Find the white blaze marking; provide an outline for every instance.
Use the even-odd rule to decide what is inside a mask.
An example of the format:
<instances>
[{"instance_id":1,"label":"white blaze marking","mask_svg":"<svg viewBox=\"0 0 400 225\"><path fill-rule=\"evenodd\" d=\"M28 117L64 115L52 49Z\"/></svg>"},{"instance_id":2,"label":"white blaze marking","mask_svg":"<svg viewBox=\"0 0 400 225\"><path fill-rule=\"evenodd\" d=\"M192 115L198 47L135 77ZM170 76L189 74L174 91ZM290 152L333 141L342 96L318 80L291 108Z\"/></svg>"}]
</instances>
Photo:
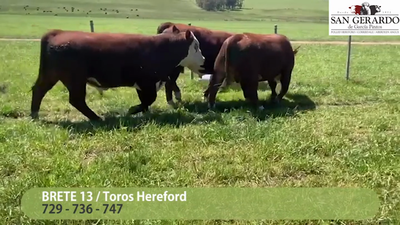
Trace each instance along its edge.
<instances>
[{"instance_id":1,"label":"white blaze marking","mask_svg":"<svg viewBox=\"0 0 400 225\"><path fill-rule=\"evenodd\" d=\"M177 66L181 66L186 67L193 71L195 73L199 75L202 75L199 71L204 63L205 59L201 51L199 42L192 32L193 40L191 44L188 49L188 53L187 56L183 59L181 61ZM197 45L197 49L195 48Z\"/></svg>"}]
</instances>

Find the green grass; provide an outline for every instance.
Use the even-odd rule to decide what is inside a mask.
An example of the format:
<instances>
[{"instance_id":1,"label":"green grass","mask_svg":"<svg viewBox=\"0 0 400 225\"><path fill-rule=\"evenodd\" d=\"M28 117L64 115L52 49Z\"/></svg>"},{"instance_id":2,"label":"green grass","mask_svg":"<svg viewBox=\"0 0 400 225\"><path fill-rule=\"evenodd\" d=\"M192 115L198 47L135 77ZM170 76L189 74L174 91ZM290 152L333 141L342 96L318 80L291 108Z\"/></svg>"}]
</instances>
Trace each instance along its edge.
<instances>
[{"instance_id":1,"label":"green grass","mask_svg":"<svg viewBox=\"0 0 400 225\"><path fill-rule=\"evenodd\" d=\"M194 0L137 0L133 1L121 0L99 0L95 2L91 0L78 1L74 0L57 0L53 1L45 0L32 1L28 0L17 1L9 0L3 0L0 4L0 37L15 38L38 38L49 29L57 28L90 31L89 20L94 20L96 31L139 33L154 34L158 25L163 22L168 21L188 23L209 28L237 32L274 33L274 24L278 24L278 33L284 34L293 40L347 40L347 37L339 36L328 36L328 1L322 0L304 0L300 1L288 0L275 0L271 1L257 0L245 0L244 8L238 11L216 12L208 12L197 7ZM353 41L398 41L398 36L358 36L353 38ZM71 13L71 7L75 7L75 11ZM66 7L69 11L65 11L62 7ZM51 13L42 11L52 11ZM28 8L24 9L29 4Z\"/></svg>"},{"instance_id":2,"label":"green grass","mask_svg":"<svg viewBox=\"0 0 400 225\"><path fill-rule=\"evenodd\" d=\"M398 224L400 220L400 159L399 155L400 111L400 91L399 60L400 46L354 46L350 81L344 80L346 46L314 45L304 45L298 55L289 94L281 107L269 108L265 111L257 114L248 113L242 106L243 95L241 91L228 91L217 95L218 108L217 112L207 112L205 104L201 103L203 85L189 78L188 74L182 75L179 82L185 102L179 109L172 109L166 104L164 90L159 91L159 96L150 113L140 117L124 117L129 107L139 103L136 92L132 89L124 88L107 91L102 99L93 88L88 87L87 103L95 112L106 118L105 122L93 125L68 103L68 92L59 82L45 97L40 111L41 121L31 122L28 117L31 97L30 88L37 76L39 47L38 42L0 42L0 79L1 84L0 103L0 224L91 224L97 221L38 221L27 218L20 209L20 201L24 192L33 187L193 187L216 186L253 187L366 187L374 189L379 195L381 203L380 211L373 220L360 222L341 221L350 224ZM212 224L219 223L254 224L262 221L142 221L142 224ZM99 221L99 224L134 224L134 221ZM263 224L304 224L308 221L289 223L264 221ZM268 90L258 94L264 99L270 95ZM329 221L313 221L313 224L329 224Z\"/></svg>"},{"instance_id":3,"label":"green grass","mask_svg":"<svg viewBox=\"0 0 400 225\"><path fill-rule=\"evenodd\" d=\"M129 107L139 103L135 89L123 88L107 91L102 99L93 88L88 87L87 103L94 111L105 118L105 122L93 125L68 103L68 91L59 83L45 97L40 111L41 121L32 122L28 117L31 97L30 88L37 77L39 49L39 42L5 42L0 42L0 175L0 224L96 224L139 224L133 221L41 221L28 219L20 209L20 201L24 192L33 187L192 187L215 186L259 187L366 187L374 189L380 196L381 209L373 220L360 222L342 221L346 224L398 224L400 220L400 138L400 88L400 46L354 46L352 50L351 81L345 81L346 46L322 45L303 45L300 49L289 92L282 106L271 108L256 114L249 113L243 106L243 93L237 89L217 94L217 112L208 112L205 104L201 102L204 84L190 79L187 73L178 80L185 102L176 110L166 104L164 89L160 91L151 113L135 117L124 116ZM301 1L287 0L276 1L246 0L243 10L232 12L205 12L188 0L171 0L168 4L163 0L108 1L70 0L63 1L29 0L18 1L2 0L0 4L0 37L17 38L38 38L49 29L53 28L89 31L89 19L95 20L95 31L155 34L157 25L166 21L182 22L215 29L239 32L272 33L274 24L278 24L278 32L286 35L292 40L347 40L346 36L328 36L328 1L310 0ZM330 221L277 222L259 221L140 221L142 224L330 224ZM382 37L356 36L353 41L396 41L398 37ZM79 12L63 12L63 6L74 6ZM267 99L270 91L259 91L260 98ZM25 5L42 8L24 10ZM43 7L53 13L43 13ZM107 8L107 14L99 8Z\"/></svg>"},{"instance_id":4,"label":"green grass","mask_svg":"<svg viewBox=\"0 0 400 225\"><path fill-rule=\"evenodd\" d=\"M247 20L259 20L280 19L294 21L308 21L327 22L328 2L321 0L305 0L301 2L291 0L277 1L245 0L243 9L238 11L230 12L208 12L203 10L197 6L194 0L168 0L170 1L156 0L147 1L143 0L132 1L124 0L99 0L95 2L92 0L55 0L51 1L47 0L37 0L33 2L29 0L24 0L16 2L11 0L2 0L0 12L8 14L27 15L53 15L75 17L89 16L98 17L109 17L107 18L119 17L126 18L126 16L133 18L157 19L162 18L194 18L210 20L222 20L226 19ZM73 13L71 7L75 8ZM64 7L68 10L67 12Z\"/></svg>"},{"instance_id":5,"label":"green grass","mask_svg":"<svg viewBox=\"0 0 400 225\"><path fill-rule=\"evenodd\" d=\"M276 22L260 21L238 21L230 22L219 20L211 21L191 19L124 19L92 18L94 21L95 32L119 32L134 33L155 34L158 26L162 23L168 21L187 23L212 29L223 30L235 32L273 33ZM0 15L0 37L5 38L40 38L48 29L62 29L90 31L89 22L90 18L76 17L60 17L34 16ZM328 24L298 23L300 22L278 22L278 33L286 35L293 41L299 40L314 41L326 41L330 40L339 41L347 41L348 37L344 36L328 36ZM399 41L397 36L353 36L352 41Z\"/></svg>"}]
</instances>

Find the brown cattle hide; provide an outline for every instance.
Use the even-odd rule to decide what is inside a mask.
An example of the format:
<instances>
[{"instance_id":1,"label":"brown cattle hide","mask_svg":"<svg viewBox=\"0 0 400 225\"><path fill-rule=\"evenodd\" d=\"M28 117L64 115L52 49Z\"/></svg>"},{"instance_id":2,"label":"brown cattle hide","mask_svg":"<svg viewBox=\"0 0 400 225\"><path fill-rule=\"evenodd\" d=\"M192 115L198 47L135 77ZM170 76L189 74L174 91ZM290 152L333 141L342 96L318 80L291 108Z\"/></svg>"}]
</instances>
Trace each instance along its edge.
<instances>
[{"instance_id":1,"label":"brown cattle hide","mask_svg":"<svg viewBox=\"0 0 400 225\"><path fill-rule=\"evenodd\" d=\"M200 76L206 74L214 74L214 66L215 60L224 41L234 33L222 31L215 30L211 30L203 27L191 26L184 24L178 23L166 22L159 25L157 29L157 34L171 32L173 26L176 26L179 30L184 31L188 30L193 32L199 41L201 46L202 52L205 57L205 62L203 68L197 71L192 71ZM181 92L176 82L179 76L179 74L184 72L184 67L179 67L169 74L169 79L166 83L165 87L166 95L166 99L169 104L173 104L172 92L174 92L176 100L181 101Z\"/></svg>"},{"instance_id":2,"label":"brown cattle hide","mask_svg":"<svg viewBox=\"0 0 400 225\"><path fill-rule=\"evenodd\" d=\"M214 107L216 95L220 86L225 81L227 86L234 82L240 83L245 99L251 103L254 108L259 106L257 90L259 81L268 81L271 91L271 100L274 102L279 102L287 92L290 84L292 71L295 64L295 55L298 49L293 50L291 44L286 36L277 34L261 34L245 33L243 34L237 34L230 37L224 42L216 59L214 67L215 74L211 77L208 89L206 95L208 98L210 108ZM281 82L281 90L278 96L276 92L277 81Z\"/></svg>"},{"instance_id":3,"label":"brown cattle hide","mask_svg":"<svg viewBox=\"0 0 400 225\"><path fill-rule=\"evenodd\" d=\"M60 80L69 90L69 103L91 120L101 120L88 106L85 100L87 83L102 89L121 87L136 87L141 104L130 109L130 113L146 112L157 96L157 91L160 87L159 83L167 81L169 73L181 64L190 67L196 68L204 63L204 58L201 53L197 39L190 31L181 32L174 26L172 34L151 35L113 33L97 33L74 31L52 30L43 35L41 42L40 65L38 78L32 89L31 117L37 118L42 100L46 93Z\"/></svg>"}]
</instances>

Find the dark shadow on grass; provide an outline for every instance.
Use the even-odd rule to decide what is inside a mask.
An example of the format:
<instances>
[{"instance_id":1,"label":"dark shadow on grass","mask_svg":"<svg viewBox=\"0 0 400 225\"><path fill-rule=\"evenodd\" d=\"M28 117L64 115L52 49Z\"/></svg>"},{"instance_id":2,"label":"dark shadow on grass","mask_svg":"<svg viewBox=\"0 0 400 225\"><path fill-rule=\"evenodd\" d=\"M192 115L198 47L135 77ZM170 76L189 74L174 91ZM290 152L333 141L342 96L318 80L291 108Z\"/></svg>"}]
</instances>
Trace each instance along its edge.
<instances>
[{"instance_id":1,"label":"dark shadow on grass","mask_svg":"<svg viewBox=\"0 0 400 225\"><path fill-rule=\"evenodd\" d=\"M162 126L166 126L167 125L175 127L179 127L186 124L204 124L216 121L222 124L223 122L220 114L213 114L213 113L202 115L195 114L184 111L179 111L175 110L173 111L152 109L150 112L140 115L125 115L126 111L111 111L103 115L105 121L93 122L87 120L75 122L69 121L41 121L46 124L56 125L69 130L74 133L90 133L94 134L98 131L108 131L116 129L125 129L132 132L137 131L144 127L146 125L151 123Z\"/></svg>"},{"instance_id":2,"label":"dark shadow on grass","mask_svg":"<svg viewBox=\"0 0 400 225\"><path fill-rule=\"evenodd\" d=\"M263 104L265 108L264 110L252 110L247 102L243 100L233 101L216 101L216 107L213 111L217 113L225 112L229 112L235 110L241 109L245 109L251 112L253 117L257 118L259 120L265 120L272 117L279 117L294 116L298 112L304 111L315 110L317 105L308 96L301 94L287 94L283 100L278 104L273 104L268 101L263 100ZM206 102L196 101L198 102L184 102L183 105L189 112L195 112L200 114L209 112L208 107Z\"/></svg>"},{"instance_id":3,"label":"dark shadow on grass","mask_svg":"<svg viewBox=\"0 0 400 225\"><path fill-rule=\"evenodd\" d=\"M0 94L6 94L8 90L6 89L8 89L8 85L6 84L0 84Z\"/></svg>"},{"instance_id":4,"label":"dark shadow on grass","mask_svg":"<svg viewBox=\"0 0 400 225\"><path fill-rule=\"evenodd\" d=\"M244 100L234 101L218 101L215 108L212 113L208 110L207 103L203 102L181 102L185 110L163 110L153 109L149 112L142 115L129 116L125 115L126 111L111 111L104 115L104 121L98 122L92 122L85 120L76 122L66 121L41 121L46 124L56 125L69 130L73 133L82 133L93 134L99 131L108 131L116 129L125 129L133 132L141 129L148 124L154 124L162 126L172 126L177 128L186 124L206 124L215 121L223 125L222 114L233 110L244 109L250 111L252 116L261 121L272 117L281 117L294 116L301 111L314 110L317 106L308 96L299 94L287 94L280 104L272 104L267 101L264 105L266 110L258 111L252 110Z\"/></svg>"}]
</instances>

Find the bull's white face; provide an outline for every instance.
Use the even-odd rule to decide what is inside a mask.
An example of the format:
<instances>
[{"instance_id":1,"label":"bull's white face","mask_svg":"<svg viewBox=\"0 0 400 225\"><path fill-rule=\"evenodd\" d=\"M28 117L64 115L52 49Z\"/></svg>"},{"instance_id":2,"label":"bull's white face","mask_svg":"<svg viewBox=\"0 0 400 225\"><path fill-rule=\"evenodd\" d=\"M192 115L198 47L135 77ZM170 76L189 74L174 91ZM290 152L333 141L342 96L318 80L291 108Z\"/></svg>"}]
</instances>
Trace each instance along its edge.
<instances>
[{"instance_id":1,"label":"bull's white face","mask_svg":"<svg viewBox=\"0 0 400 225\"><path fill-rule=\"evenodd\" d=\"M191 31L191 35L193 39L193 40L191 44L188 49L188 53L187 55L178 65L189 68L189 69L198 74L198 70L200 70L202 65L204 64L205 58L202 54L199 42L193 33Z\"/></svg>"}]
</instances>

